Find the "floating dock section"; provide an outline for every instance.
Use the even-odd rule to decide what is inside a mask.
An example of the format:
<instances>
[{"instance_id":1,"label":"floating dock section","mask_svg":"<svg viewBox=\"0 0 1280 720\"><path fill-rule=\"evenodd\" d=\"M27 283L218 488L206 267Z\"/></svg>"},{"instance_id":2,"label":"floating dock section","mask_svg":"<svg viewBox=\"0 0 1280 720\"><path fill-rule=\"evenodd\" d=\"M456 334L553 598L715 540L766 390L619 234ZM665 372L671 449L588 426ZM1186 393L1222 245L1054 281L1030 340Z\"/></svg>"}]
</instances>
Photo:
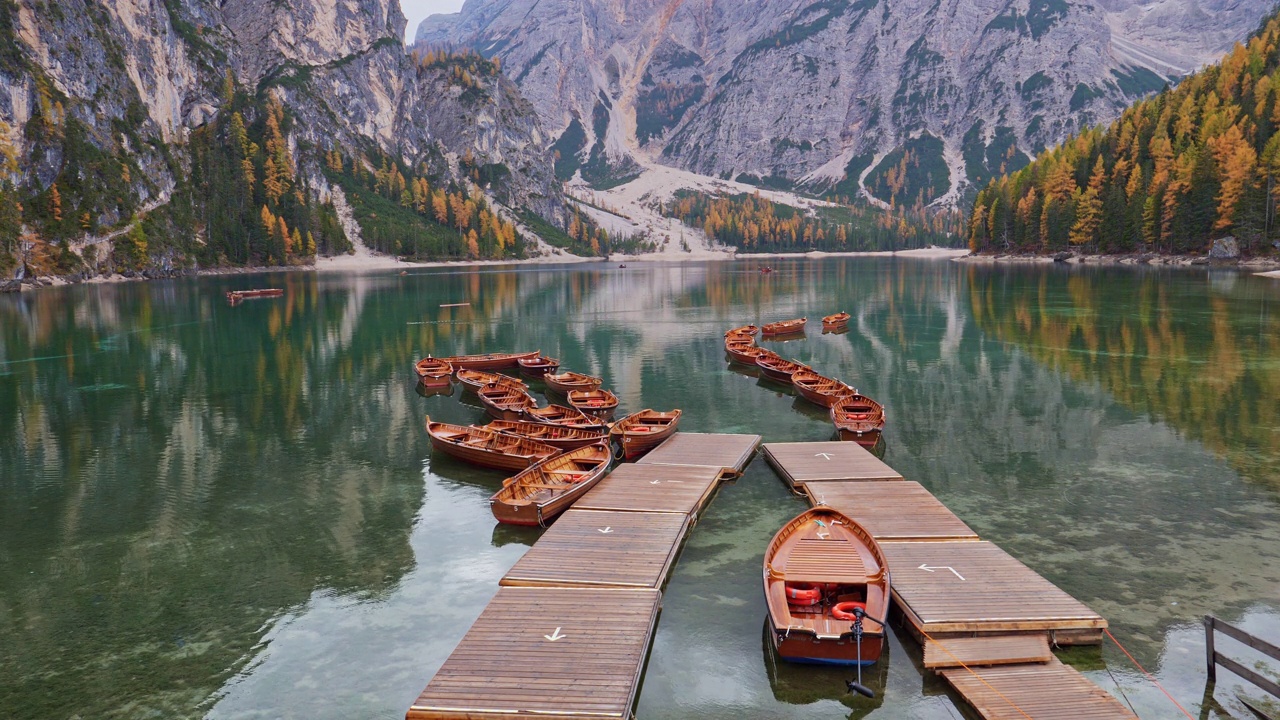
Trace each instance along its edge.
<instances>
[{"instance_id":1,"label":"floating dock section","mask_svg":"<svg viewBox=\"0 0 1280 720\"><path fill-rule=\"evenodd\" d=\"M621 465L559 517L502 579L497 594L408 711L407 720L483 720L527 716L550 720L619 720L630 717L661 604L661 590L691 527L724 479L740 476L762 440L754 435L675 434L638 463Z\"/></svg>"},{"instance_id":2,"label":"floating dock section","mask_svg":"<svg viewBox=\"0 0 1280 720\"><path fill-rule=\"evenodd\" d=\"M925 647L924 667L937 671L981 717L990 720L1036 720L1137 719L1117 699L1053 656L1049 644L1100 644L1107 620L990 542L986 542L919 483L909 481L854 442L765 443L764 456L793 491L804 494L813 505L827 505L860 522L879 542L890 570L894 612L902 617L905 627Z\"/></svg>"}]
</instances>

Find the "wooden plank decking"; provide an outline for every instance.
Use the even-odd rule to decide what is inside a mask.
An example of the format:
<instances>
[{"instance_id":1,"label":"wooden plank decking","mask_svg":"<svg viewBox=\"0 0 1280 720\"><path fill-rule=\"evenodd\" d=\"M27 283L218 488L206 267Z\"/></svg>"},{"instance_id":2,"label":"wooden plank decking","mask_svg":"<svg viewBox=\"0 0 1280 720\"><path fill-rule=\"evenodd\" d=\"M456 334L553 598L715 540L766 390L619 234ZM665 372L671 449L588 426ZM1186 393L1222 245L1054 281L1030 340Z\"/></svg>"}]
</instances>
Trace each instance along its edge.
<instances>
[{"instance_id":1,"label":"wooden plank decking","mask_svg":"<svg viewBox=\"0 0 1280 720\"><path fill-rule=\"evenodd\" d=\"M728 477L738 477L749 463L761 441L761 437L757 435L698 433L678 432L639 460L637 464L655 465L659 464L719 466Z\"/></svg>"},{"instance_id":2,"label":"wooden plank decking","mask_svg":"<svg viewBox=\"0 0 1280 720\"><path fill-rule=\"evenodd\" d=\"M574 504L574 509L675 513L697 515L714 494L722 475L720 467L693 465L656 465L623 463L617 467L591 490Z\"/></svg>"},{"instance_id":3,"label":"wooden plank decking","mask_svg":"<svg viewBox=\"0 0 1280 720\"><path fill-rule=\"evenodd\" d=\"M1054 659L1045 634L1030 635L1007 635L980 637L961 637L942 640L930 640L925 643L923 663L926 668L935 669L967 666L975 667L998 665L1034 663L1045 663Z\"/></svg>"},{"instance_id":4,"label":"wooden plank decking","mask_svg":"<svg viewBox=\"0 0 1280 720\"><path fill-rule=\"evenodd\" d=\"M1070 667L1054 659L1046 663L1028 664L974 669L955 668L939 672L985 720L1134 720L1138 717L1110 694Z\"/></svg>"},{"instance_id":5,"label":"wooden plank decking","mask_svg":"<svg viewBox=\"0 0 1280 720\"><path fill-rule=\"evenodd\" d=\"M570 509L560 516L532 547L499 582L504 586L603 586L661 588L685 536L689 519L687 515L672 513L651 513Z\"/></svg>"},{"instance_id":6,"label":"wooden plank decking","mask_svg":"<svg viewBox=\"0 0 1280 720\"><path fill-rule=\"evenodd\" d=\"M880 542L901 541L976 540L979 536L918 482L900 481L827 482L813 483L804 487L812 505L824 504L847 515L861 524Z\"/></svg>"},{"instance_id":7,"label":"wooden plank decking","mask_svg":"<svg viewBox=\"0 0 1280 720\"><path fill-rule=\"evenodd\" d=\"M892 591L896 606L901 610L918 636L927 634L942 638L954 633L969 635L1032 631L1049 633L1057 644L1100 643L1102 629L1107 626L1106 620L992 543L983 541L950 541L946 542L880 542L892 574Z\"/></svg>"},{"instance_id":8,"label":"wooden plank decking","mask_svg":"<svg viewBox=\"0 0 1280 720\"><path fill-rule=\"evenodd\" d=\"M805 484L842 481L887 480L903 480L901 475L855 442L819 442L767 443L763 446L765 458L796 493L803 493Z\"/></svg>"},{"instance_id":9,"label":"wooden plank decking","mask_svg":"<svg viewBox=\"0 0 1280 720\"><path fill-rule=\"evenodd\" d=\"M448 720L529 716L565 720L619 720L630 715L662 596L656 590L583 588L501 588L406 714L408 720Z\"/></svg>"}]
</instances>

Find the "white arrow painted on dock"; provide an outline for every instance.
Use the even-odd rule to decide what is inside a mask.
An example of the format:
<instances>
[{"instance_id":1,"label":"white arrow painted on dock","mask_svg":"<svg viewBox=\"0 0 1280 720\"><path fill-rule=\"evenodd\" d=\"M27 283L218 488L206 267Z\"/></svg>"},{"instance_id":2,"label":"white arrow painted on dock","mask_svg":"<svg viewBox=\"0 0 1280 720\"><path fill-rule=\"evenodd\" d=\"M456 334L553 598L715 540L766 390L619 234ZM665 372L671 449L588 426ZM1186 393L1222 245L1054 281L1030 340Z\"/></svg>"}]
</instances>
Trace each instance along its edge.
<instances>
[{"instance_id":1,"label":"white arrow painted on dock","mask_svg":"<svg viewBox=\"0 0 1280 720\"><path fill-rule=\"evenodd\" d=\"M938 566L930 567L926 564L922 564L918 568L929 572L933 572L936 570L947 570L951 572L962 581L966 581L964 577L952 567L948 566Z\"/></svg>"},{"instance_id":2,"label":"white arrow painted on dock","mask_svg":"<svg viewBox=\"0 0 1280 720\"><path fill-rule=\"evenodd\" d=\"M551 635L544 635L545 639L554 642L567 636L560 634L561 627L557 627Z\"/></svg>"},{"instance_id":3,"label":"white arrow painted on dock","mask_svg":"<svg viewBox=\"0 0 1280 720\"><path fill-rule=\"evenodd\" d=\"M821 457L822 457L827 460L830 460L832 456L830 454L826 453L818 453L814 456Z\"/></svg>"},{"instance_id":4,"label":"white arrow painted on dock","mask_svg":"<svg viewBox=\"0 0 1280 720\"><path fill-rule=\"evenodd\" d=\"M608 526L602 529L598 529L598 532L605 534L608 534L613 532L611 528L611 526Z\"/></svg>"},{"instance_id":5,"label":"white arrow painted on dock","mask_svg":"<svg viewBox=\"0 0 1280 720\"><path fill-rule=\"evenodd\" d=\"M661 481L659 480L654 480L649 482L649 484L658 485L656 484L661 484Z\"/></svg>"}]
</instances>

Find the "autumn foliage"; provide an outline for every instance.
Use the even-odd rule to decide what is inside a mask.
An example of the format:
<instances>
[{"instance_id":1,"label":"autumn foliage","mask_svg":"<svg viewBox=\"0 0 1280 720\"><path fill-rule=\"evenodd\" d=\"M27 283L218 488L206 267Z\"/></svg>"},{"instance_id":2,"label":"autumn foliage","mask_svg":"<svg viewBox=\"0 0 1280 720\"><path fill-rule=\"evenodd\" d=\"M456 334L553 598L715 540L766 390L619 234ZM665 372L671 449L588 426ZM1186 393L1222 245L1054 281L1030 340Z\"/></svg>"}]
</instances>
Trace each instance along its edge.
<instances>
[{"instance_id":1,"label":"autumn foliage","mask_svg":"<svg viewBox=\"0 0 1280 720\"><path fill-rule=\"evenodd\" d=\"M1245 44L1237 44L1221 62L1185 79L1177 87L1131 106L1110 127L1086 129L1018 172L995 179L977 194L967 233L971 249L1040 252L1076 247L1095 252L1151 252L1183 253L1204 251L1215 237L1235 235L1246 252L1265 250L1280 234L1276 214L1280 193L1280 37L1280 19L1272 18Z\"/></svg>"}]
</instances>

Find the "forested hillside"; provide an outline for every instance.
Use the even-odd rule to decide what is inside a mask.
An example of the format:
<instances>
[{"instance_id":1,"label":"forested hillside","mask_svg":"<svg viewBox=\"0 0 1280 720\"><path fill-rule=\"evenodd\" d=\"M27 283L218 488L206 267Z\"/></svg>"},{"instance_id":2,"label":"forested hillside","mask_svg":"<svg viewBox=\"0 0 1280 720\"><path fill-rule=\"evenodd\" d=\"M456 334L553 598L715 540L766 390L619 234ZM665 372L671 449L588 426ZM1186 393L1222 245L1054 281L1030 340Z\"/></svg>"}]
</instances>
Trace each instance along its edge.
<instances>
[{"instance_id":1,"label":"forested hillside","mask_svg":"<svg viewBox=\"0 0 1280 720\"><path fill-rule=\"evenodd\" d=\"M1193 253L1207 250L1215 238L1234 235L1245 255L1274 251L1272 244L1280 235L1276 214L1280 189L1280 19L1272 15L1245 45L1237 45L1221 62L1183 80L1178 86L1131 106L1110 127L1089 129L1071 138L1021 170L992 181L977 196L969 224L969 245L974 250L1043 252L1075 247L1088 252L1138 252Z\"/></svg>"}]
</instances>

